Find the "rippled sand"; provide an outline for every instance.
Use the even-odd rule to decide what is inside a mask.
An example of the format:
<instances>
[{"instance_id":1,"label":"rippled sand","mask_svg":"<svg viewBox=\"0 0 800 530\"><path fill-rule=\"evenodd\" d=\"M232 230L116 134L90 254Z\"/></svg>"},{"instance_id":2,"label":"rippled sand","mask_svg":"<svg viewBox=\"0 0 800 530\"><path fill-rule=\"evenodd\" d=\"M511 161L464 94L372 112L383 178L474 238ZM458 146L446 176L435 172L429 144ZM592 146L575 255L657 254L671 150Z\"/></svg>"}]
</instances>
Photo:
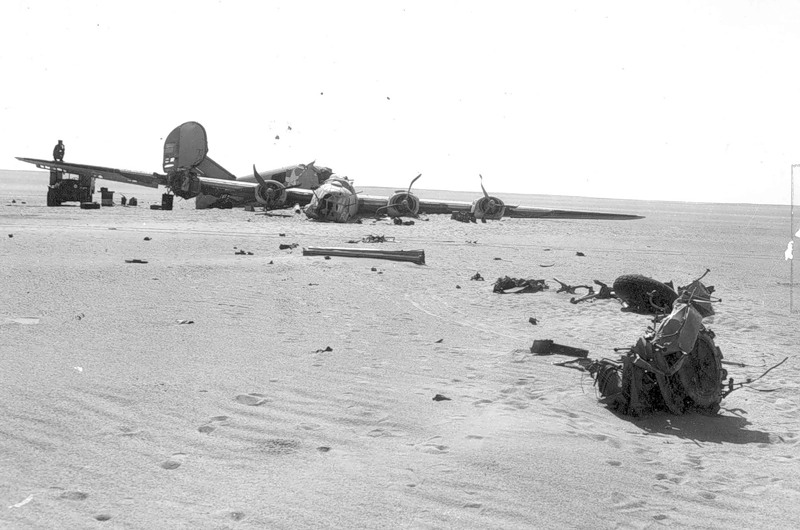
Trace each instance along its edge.
<instances>
[{"instance_id":1,"label":"rippled sand","mask_svg":"<svg viewBox=\"0 0 800 530\"><path fill-rule=\"evenodd\" d=\"M45 208L41 182L19 178L0 191L0 404L0 526L12 528L415 528L648 527L791 528L800 514L798 316L788 312L788 264L782 260L788 223L777 209L628 202L611 206L649 216L641 221L505 221L465 225L437 215L408 227L379 222L328 226L296 217L270 217L242 211L195 211L182 202L172 213L148 210L158 193L143 189L138 208ZM729 395L718 417L658 415L634 422L601 406L589 376L552 364L565 358L530 355L532 340L546 339L590 350L591 357L616 357L612 348L630 346L649 324L647 317L622 312L614 300L574 305L551 278L574 284L610 283L621 274L640 273L686 285L706 269L722 300L709 323L726 358L749 366L726 366L737 381L756 376L788 355L791 359L756 384ZM302 246L341 246L370 234L392 236L396 242L356 246L426 250L427 266L365 259L302 257ZM547 279L552 288L539 294L493 295L494 279L502 275ZM281 243L299 243L298 249L278 250ZM477 271L488 281L469 281Z\"/></svg>"}]
</instances>

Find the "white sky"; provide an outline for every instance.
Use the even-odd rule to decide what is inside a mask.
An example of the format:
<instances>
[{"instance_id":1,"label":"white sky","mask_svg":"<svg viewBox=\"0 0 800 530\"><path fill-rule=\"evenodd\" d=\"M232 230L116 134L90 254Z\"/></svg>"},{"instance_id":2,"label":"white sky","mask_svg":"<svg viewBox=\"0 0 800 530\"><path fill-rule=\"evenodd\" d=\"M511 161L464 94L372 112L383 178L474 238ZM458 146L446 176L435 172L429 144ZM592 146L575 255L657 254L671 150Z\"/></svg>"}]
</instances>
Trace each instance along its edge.
<instances>
[{"instance_id":1,"label":"white sky","mask_svg":"<svg viewBox=\"0 0 800 530\"><path fill-rule=\"evenodd\" d=\"M131 2L3 0L0 11L0 168L34 169L13 159L17 156L49 158L57 138L65 141L67 161L161 173L163 138L182 121L199 121L209 134L210 157L237 175L249 174L253 162L262 169L315 160L364 185L404 187L420 171L419 188L479 191L479 172L489 191L720 202L789 203L791 165L800 161L800 1L632 1L406 2L290 1L272 2L192 1Z\"/></svg>"}]
</instances>

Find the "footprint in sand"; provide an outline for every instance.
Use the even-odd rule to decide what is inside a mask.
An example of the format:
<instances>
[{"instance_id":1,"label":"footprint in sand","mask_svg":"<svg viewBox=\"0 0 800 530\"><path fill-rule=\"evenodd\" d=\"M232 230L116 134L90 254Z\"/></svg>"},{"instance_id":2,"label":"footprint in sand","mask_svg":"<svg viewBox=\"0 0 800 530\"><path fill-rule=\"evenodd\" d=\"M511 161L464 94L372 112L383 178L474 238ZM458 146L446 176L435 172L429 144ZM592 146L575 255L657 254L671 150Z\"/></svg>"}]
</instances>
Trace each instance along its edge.
<instances>
[{"instance_id":1,"label":"footprint in sand","mask_svg":"<svg viewBox=\"0 0 800 530\"><path fill-rule=\"evenodd\" d=\"M210 419L207 423L199 427L198 431L205 434L209 434L214 431L217 427L222 426L226 426L230 423L226 421L230 418L226 416L215 416Z\"/></svg>"},{"instance_id":2,"label":"footprint in sand","mask_svg":"<svg viewBox=\"0 0 800 530\"><path fill-rule=\"evenodd\" d=\"M262 394L251 393L249 394L241 394L236 396L235 399L238 403L249 406L258 406L262 405L267 402L266 396Z\"/></svg>"},{"instance_id":3,"label":"footprint in sand","mask_svg":"<svg viewBox=\"0 0 800 530\"><path fill-rule=\"evenodd\" d=\"M87 499L89 495L86 493L78 491L64 491L58 498L69 500L82 501Z\"/></svg>"},{"instance_id":4,"label":"footprint in sand","mask_svg":"<svg viewBox=\"0 0 800 530\"><path fill-rule=\"evenodd\" d=\"M181 466L187 454L181 453L175 453L168 459L160 464L160 467L167 470L172 470L176 469Z\"/></svg>"}]
</instances>

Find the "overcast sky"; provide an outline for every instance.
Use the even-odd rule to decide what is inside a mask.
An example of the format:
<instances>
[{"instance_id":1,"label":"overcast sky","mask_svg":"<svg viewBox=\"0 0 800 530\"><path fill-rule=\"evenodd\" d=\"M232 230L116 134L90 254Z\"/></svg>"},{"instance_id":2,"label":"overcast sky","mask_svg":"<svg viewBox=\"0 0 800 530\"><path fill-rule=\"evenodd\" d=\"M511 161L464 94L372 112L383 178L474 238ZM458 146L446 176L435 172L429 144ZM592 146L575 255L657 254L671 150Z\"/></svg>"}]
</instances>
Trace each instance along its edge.
<instances>
[{"instance_id":1,"label":"overcast sky","mask_svg":"<svg viewBox=\"0 0 800 530\"><path fill-rule=\"evenodd\" d=\"M791 164L800 162L800 1L703 1L383 2L311 1L261 2L205 1L118 2L6 0L0 4L0 169L33 169L13 159L17 156L48 158L57 139L65 140L67 161L160 173L164 137L183 121L200 121L209 135L210 157L237 175L248 174L253 163L262 169L315 160L364 185L403 187L420 172L419 188L479 191L479 172L489 191L720 202L789 203Z\"/></svg>"}]
</instances>

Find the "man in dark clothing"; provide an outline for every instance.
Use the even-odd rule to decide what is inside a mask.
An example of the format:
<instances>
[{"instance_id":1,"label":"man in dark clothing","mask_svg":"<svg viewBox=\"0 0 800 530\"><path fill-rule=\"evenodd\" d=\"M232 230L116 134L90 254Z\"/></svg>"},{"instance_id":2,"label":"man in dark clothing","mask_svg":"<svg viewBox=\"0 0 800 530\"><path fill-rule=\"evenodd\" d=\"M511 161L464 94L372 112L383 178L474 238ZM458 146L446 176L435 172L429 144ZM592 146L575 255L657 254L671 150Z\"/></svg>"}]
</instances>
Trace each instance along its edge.
<instances>
[{"instance_id":1,"label":"man in dark clothing","mask_svg":"<svg viewBox=\"0 0 800 530\"><path fill-rule=\"evenodd\" d=\"M54 161L59 161L59 162L63 161L65 151L65 147L62 140L58 140L58 144L54 147L53 152L53 157Z\"/></svg>"}]
</instances>

